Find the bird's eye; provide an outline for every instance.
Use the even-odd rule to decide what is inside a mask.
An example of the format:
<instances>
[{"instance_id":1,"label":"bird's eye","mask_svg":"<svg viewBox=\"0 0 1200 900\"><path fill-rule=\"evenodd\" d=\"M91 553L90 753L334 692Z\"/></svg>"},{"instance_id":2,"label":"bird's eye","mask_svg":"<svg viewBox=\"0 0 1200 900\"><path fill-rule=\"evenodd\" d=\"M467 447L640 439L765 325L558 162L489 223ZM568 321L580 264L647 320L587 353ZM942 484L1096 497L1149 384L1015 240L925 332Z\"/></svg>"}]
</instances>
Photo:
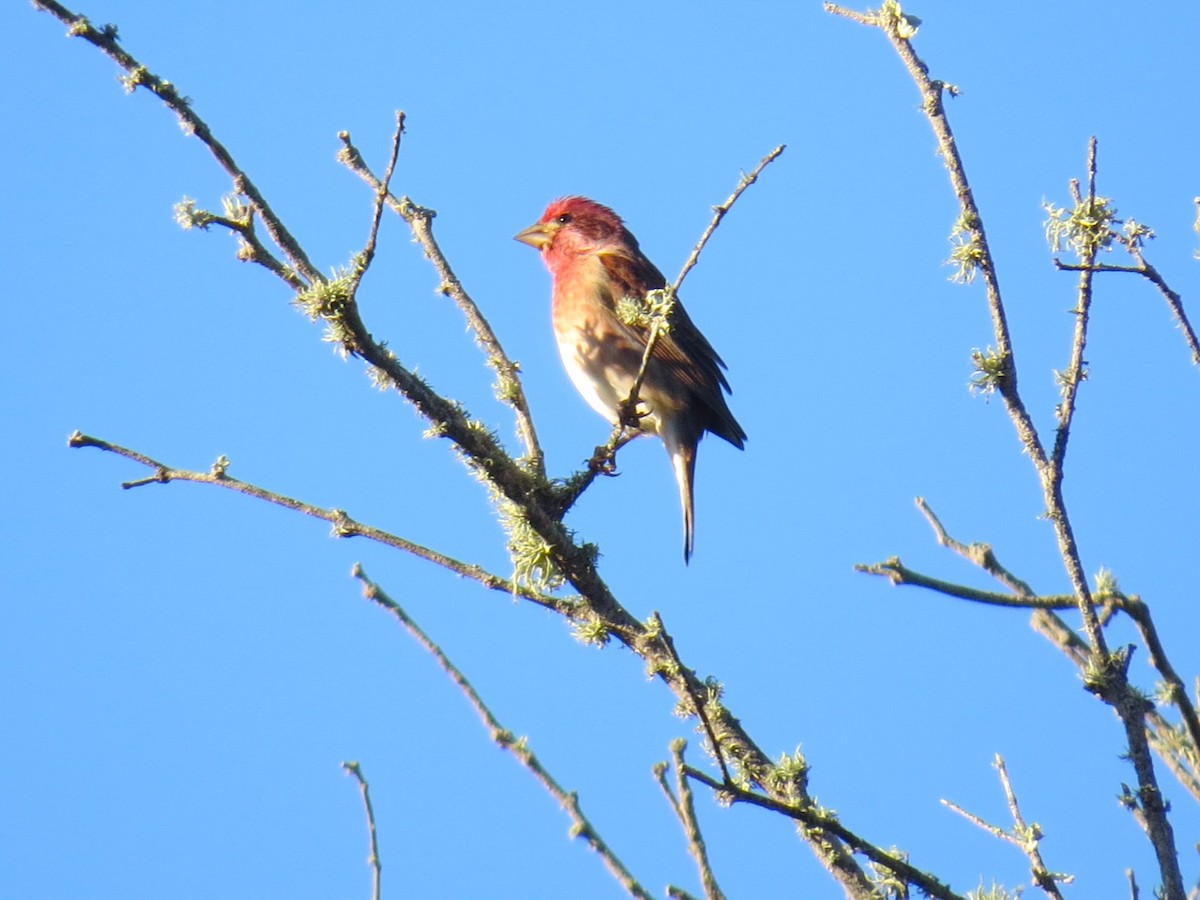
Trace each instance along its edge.
<instances>
[{"instance_id":1,"label":"bird's eye","mask_svg":"<svg viewBox=\"0 0 1200 900\"><path fill-rule=\"evenodd\" d=\"M569 224L572 220L571 214L563 214L557 217L556 222L561 225L565 225Z\"/></svg>"}]
</instances>

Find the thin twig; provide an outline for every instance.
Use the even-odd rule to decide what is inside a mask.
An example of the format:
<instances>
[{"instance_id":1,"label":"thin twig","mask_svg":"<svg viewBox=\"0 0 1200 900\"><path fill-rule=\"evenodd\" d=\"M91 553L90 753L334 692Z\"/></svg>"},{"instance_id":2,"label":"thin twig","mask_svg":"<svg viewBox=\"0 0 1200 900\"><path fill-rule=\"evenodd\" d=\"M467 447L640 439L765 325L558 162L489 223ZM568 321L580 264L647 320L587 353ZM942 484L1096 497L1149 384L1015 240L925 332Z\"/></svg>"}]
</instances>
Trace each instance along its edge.
<instances>
[{"instance_id":1,"label":"thin twig","mask_svg":"<svg viewBox=\"0 0 1200 900\"><path fill-rule=\"evenodd\" d=\"M418 206L407 197L396 197L372 171L352 141L349 132L343 131L337 135L343 146L337 158L372 188L378 198L382 196L390 208L404 219L440 278L439 292L451 299L463 314L477 341L483 350L489 366L498 374L501 398L513 408L519 436L536 475L545 478L544 454L540 445L520 376L520 367L506 353L499 339L475 302L464 288L442 251L433 233L432 221L437 214L434 210ZM398 120L403 124L404 112L397 112Z\"/></svg>"},{"instance_id":2,"label":"thin twig","mask_svg":"<svg viewBox=\"0 0 1200 900\"><path fill-rule=\"evenodd\" d=\"M222 226L237 235L239 242L237 258L242 261L255 263L263 267L283 281L294 291L304 291L310 284L293 269L274 256L260 240L254 227L255 217L253 206L245 205L243 215L236 217L218 215L206 210L196 209L193 201L186 199L175 206L176 220L185 230L194 227L207 231L212 225ZM235 196L240 196L241 192L237 191L235 181Z\"/></svg>"},{"instance_id":3,"label":"thin twig","mask_svg":"<svg viewBox=\"0 0 1200 900\"><path fill-rule=\"evenodd\" d=\"M342 762L342 768L349 774L355 777L358 783L368 825L370 853L369 860L373 874L373 883L372 900L381 900L381 873L382 867L378 849L376 823L369 791L369 787L359 763L355 761Z\"/></svg>"},{"instance_id":4,"label":"thin twig","mask_svg":"<svg viewBox=\"0 0 1200 900\"><path fill-rule=\"evenodd\" d=\"M1165 299L1183 334L1191 354L1193 364L1200 367L1200 341L1184 309L1182 297L1170 287L1155 267L1146 261L1142 251L1137 245L1127 245L1128 251L1137 262L1140 273L1156 287Z\"/></svg>"},{"instance_id":5,"label":"thin twig","mask_svg":"<svg viewBox=\"0 0 1200 900\"><path fill-rule=\"evenodd\" d=\"M932 528L940 545L949 548L991 575L1013 593L1007 594L983 590L933 577L907 567L896 557L871 565L857 564L854 570L887 578L893 585L922 587L948 596L988 605L1036 610L1031 623L1036 630L1061 649L1082 670L1090 663L1087 645L1051 610L1062 611L1078 607L1075 595L1039 595L1024 581L1002 566L989 545L982 543L966 544L951 536L927 502L918 496L916 504ZM1175 738L1175 728L1155 711L1147 713L1146 730L1152 747L1186 789L1200 801L1200 734L1200 718L1182 680L1168 659L1147 604L1138 597L1115 590L1104 590L1089 595L1097 608L1123 611L1134 621L1143 637L1152 664L1169 687L1170 702L1178 709L1184 724L1182 734Z\"/></svg>"},{"instance_id":6,"label":"thin twig","mask_svg":"<svg viewBox=\"0 0 1200 900\"><path fill-rule=\"evenodd\" d=\"M655 319L651 327L638 371L628 397L623 405L624 414L617 426L614 438L624 430L626 417L636 415L639 394L644 381L653 352L661 338L670 328L670 312L683 281L698 261L702 251L723 219L747 188L756 182L763 170L784 152L787 146L781 144L768 153L749 174L744 174L732 194L722 203L714 207L714 215L692 250L675 281L666 291L667 302L665 315Z\"/></svg>"},{"instance_id":7,"label":"thin twig","mask_svg":"<svg viewBox=\"0 0 1200 900\"><path fill-rule=\"evenodd\" d=\"M401 606L368 577L357 563L351 573L362 582L364 597L389 612L435 660L439 666L461 691L482 721L493 741L513 756L542 785L567 813L572 822L570 837L582 837L628 894L641 900L651 900L651 895L642 887L609 847L583 813L576 794L563 789L544 767L529 747L525 738L519 738L502 726L464 675Z\"/></svg>"},{"instance_id":8,"label":"thin twig","mask_svg":"<svg viewBox=\"0 0 1200 900\"><path fill-rule=\"evenodd\" d=\"M1015 593L1021 596L1033 596L1034 592L1027 583L1017 577L999 563L990 545L981 543L967 545L955 539L949 534L924 498L918 496L915 500L916 505L933 529L939 545L950 549L977 565Z\"/></svg>"},{"instance_id":9,"label":"thin twig","mask_svg":"<svg viewBox=\"0 0 1200 900\"><path fill-rule=\"evenodd\" d=\"M234 181L236 189L250 200L272 239L296 269L312 284L324 280L298 243L271 208L256 186L235 161L224 145L215 138L209 127L193 110L188 99L180 94L173 84L152 73L118 43L116 27L108 26L101 30L94 28L84 16L76 14L54 0L34 0L35 7L49 12L69 27L68 35L80 37L97 47L128 73L125 83L130 91L141 85L160 98L179 118L186 133L196 136L207 147L221 166Z\"/></svg>"},{"instance_id":10,"label":"thin twig","mask_svg":"<svg viewBox=\"0 0 1200 900\"><path fill-rule=\"evenodd\" d=\"M1181 295L1172 289L1157 269L1145 259L1142 249L1131 241L1123 240L1122 244L1135 261L1137 265L1123 265L1093 262L1089 265L1064 263L1056 257L1052 262L1059 271L1080 271L1089 270L1093 272L1137 274L1145 278L1153 284L1163 296L1183 335L1190 352L1193 364L1200 368L1200 341L1184 309Z\"/></svg>"},{"instance_id":11,"label":"thin twig","mask_svg":"<svg viewBox=\"0 0 1200 900\"><path fill-rule=\"evenodd\" d=\"M856 852L868 858L875 864L891 872L898 878L938 900L965 900L936 878L860 837L844 827L834 818L817 811L815 807L786 802L760 794L737 785L726 785L688 764L683 770L687 776L704 784L732 802L742 802L784 815L794 820L806 829L816 829L834 836Z\"/></svg>"},{"instance_id":12,"label":"thin twig","mask_svg":"<svg viewBox=\"0 0 1200 900\"><path fill-rule=\"evenodd\" d=\"M1076 407L1078 389L1086 377L1084 354L1086 346L1092 298L1093 266L1097 249L1095 241L1085 241L1082 246L1076 305L1074 309L1075 322L1069 365L1061 374L1062 400L1058 408L1058 424L1050 460L1050 468L1061 479L1062 469ZM1094 209L1096 204L1096 137L1089 139L1087 168L1088 178L1087 210ZM1082 204L1082 197L1075 196L1077 208Z\"/></svg>"},{"instance_id":13,"label":"thin twig","mask_svg":"<svg viewBox=\"0 0 1200 900\"><path fill-rule=\"evenodd\" d=\"M360 273L365 272L373 259L383 212L390 190L390 184L396 167L405 120L405 112L398 110L395 115L396 121L388 164L383 178L376 190L371 226L367 243L361 254Z\"/></svg>"},{"instance_id":14,"label":"thin twig","mask_svg":"<svg viewBox=\"0 0 1200 900\"><path fill-rule=\"evenodd\" d=\"M929 576L904 566L898 558L894 557L879 563L854 565L855 571L887 578L893 585L922 587L944 595L992 606L1041 610L1071 610L1077 608L1077 598L1072 594L1047 595L1041 596L1034 594L1006 594L979 589ZM1124 596L1117 594L1097 594L1091 599L1099 605L1112 604L1124 609Z\"/></svg>"},{"instance_id":15,"label":"thin twig","mask_svg":"<svg viewBox=\"0 0 1200 900\"><path fill-rule=\"evenodd\" d=\"M679 820L684 830L690 853L697 864L706 900L724 900L725 896L717 883L708 858L705 844L695 812L693 797L689 781L685 774L684 752L688 742L677 738L670 746L675 777L675 792L672 791L665 778L666 763L659 763L654 768L654 775L669 804Z\"/></svg>"},{"instance_id":16,"label":"thin twig","mask_svg":"<svg viewBox=\"0 0 1200 900\"><path fill-rule=\"evenodd\" d=\"M1020 842L1014 841L1026 854L1031 864L1031 873L1036 884L1049 896L1061 899L1062 895L1057 886L1058 882L1069 884L1074 880L1073 876L1050 872L1045 865L1039 847L1042 831L1037 824L1027 825L1021 814L1016 796L1011 784L1003 758L997 753L994 764L999 775L1014 824L1013 834L1015 838L1021 838Z\"/></svg>"},{"instance_id":17,"label":"thin twig","mask_svg":"<svg viewBox=\"0 0 1200 900\"><path fill-rule=\"evenodd\" d=\"M880 28L909 72L921 95L923 111L932 128L960 208L959 224L976 250L978 266L984 285L996 343L1003 370L996 385L1015 425L1019 437L1039 469L1044 465L1046 456L1035 426L1019 394L1016 363L997 273L979 208L976 204L945 108L943 95L950 88L945 82L930 78L928 66L916 55L909 39L912 32L899 28L906 21L891 14L862 14L828 2L823 5L826 11L862 24Z\"/></svg>"},{"instance_id":18,"label":"thin twig","mask_svg":"<svg viewBox=\"0 0 1200 900\"><path fill-rule=\"evenodd\" d=\"M1028 825L1023 818L1002 757L997 754L994 764L999 773L1014 827L1009 831L988 822L948 800L942 798L941 803L992 835L1014 845L1026 855L1030 863L1033 881L1047 896L1063 900L1058 883L1072 883L1074 876L1051 872L1046 868L1038 846L1043 834L1038 824Z\"/></svg>"},{"instance_id":19,"label":"thin twig","mask_svg":"<svg viewBox=\"0 0 1200 900\"><path fill-rule=\"evenodd\" d=\"M768 153L749 174L743 174L736 188L724 202L714 207L714 214L703 234L694 246L675 281L670 288L671 295L677 294L684 280L697 263L701 253L724 217L745 191L755 183L765 168L776 160L786 150L786 145L781 144Z\"/></svg>"},{"instance_id":20,"label":"thin twig","mask_svg":"<svg viewBox=\"0 0 1200 900\"><path fill-rule=\"evenodd\" d=\"M122 483L122 488L129 489L150 484L184 481L221 487L328 522L333 526L333 534L338 537L364 537L416 556L493 590L517 596L569 616L577 611L570 601L546 595L487 571L476 565L465 563L386 531L355 521L343 510L322 508L231 477L227 473L228 460L219 460L210 473L174 468L135 451L76 431L68 440L72 448L92 447L119 455L154 470L154 476Z\"/></svg>"},{"instance_id":21,"label":"thin twig","mask_svg":"<svg viewBox=\"0 0 1200 900\"><path fill-rule=\"evenodd\" d=\"M699 719L710 743L711 752L717 762L725 782L730 783L732 778L721 751L721 746L706 711L706 701L693 695L691 699L693 708ZM653 611L651 620L660 637L673 663L682 670L683 664L674 645L674 641L667 632L658 611Z\"/></svg>"}]
</instances>

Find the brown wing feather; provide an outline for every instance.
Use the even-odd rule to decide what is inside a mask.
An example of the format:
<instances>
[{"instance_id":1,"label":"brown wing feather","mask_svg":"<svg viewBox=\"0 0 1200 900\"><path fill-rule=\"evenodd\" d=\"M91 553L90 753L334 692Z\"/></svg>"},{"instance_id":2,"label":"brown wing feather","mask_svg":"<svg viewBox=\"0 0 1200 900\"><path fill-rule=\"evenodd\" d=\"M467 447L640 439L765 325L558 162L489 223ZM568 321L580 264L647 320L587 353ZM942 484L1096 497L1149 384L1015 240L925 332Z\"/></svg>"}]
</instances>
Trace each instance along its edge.
<instances>
[{"instance_id":1,"label":"brown wing feather","mask_svg":"<svg viewBox=\"0 0 1200 900\"><path fill-rule=\"evenodd\" d=\"M659 339L655 347L654 358L669 367L679 379L707 409L710 415L704 427L738 447L743 447L746 434L729 409L723 393L731 390L723 371L725 363L693 322L677 297L671 319L671 331ZM641 298L650 291L667 287L665 277L637 248L636 240L628 235L634 250L633 256L616 249L598 254L612 285L624 295ZM629 328L628 333L644 347L648 338L643 330ZM614 304L619 297L615 296L610 299Z\"/></svg>"}]
</instances>

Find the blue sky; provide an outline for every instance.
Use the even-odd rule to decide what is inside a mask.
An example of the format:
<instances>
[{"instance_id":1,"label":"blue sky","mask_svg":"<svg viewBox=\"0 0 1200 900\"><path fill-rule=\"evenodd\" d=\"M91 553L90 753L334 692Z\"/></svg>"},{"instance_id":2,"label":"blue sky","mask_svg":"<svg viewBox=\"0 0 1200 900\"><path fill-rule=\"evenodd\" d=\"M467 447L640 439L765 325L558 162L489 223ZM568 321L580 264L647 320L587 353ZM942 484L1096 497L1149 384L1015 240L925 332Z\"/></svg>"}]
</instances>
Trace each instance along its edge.
<instances>
[{"instance_id":1,"label":"blue sky","mask_svg":"<svg viewBox=\"0 0 1200 900\"><path fill-rule=\"evenodd\" d=\"M623 451L620 477L595 484L568 522L603 551L602 574L635 616L660 610L686 663L724 683L729 707L771 756L804 748L817 798L874 843L902 848L957 889L1027 880L1024 857L941 807L943 796L993 821L1007 821L991 758L1004 755L1027 817L1042 824L1047 865L1076 874L1075 896L1123 896L1125 868L1154 883L1152 851L1114 797L1131 780L1118 723L1019 612L972 606L854 573L852 565L898 555L914 569L988 588L988 580L935 543L912 500L923 495L959 539L990 542L1003 562L1042 593L1068 589L1034 477L1000 402L969 394L970 352L993 342L981 287L950 284L944 261L956 208L913 85L881 35L801 3L415 4L214 3L161 6L110 0L77 10L119 26L127 49L188 96L326 272L345 263L366 239L372 197L333 157L342 128L382 168L395 108L410 117L394 187L437 211L437 238L523 371L552 473L568 475L608 433L562 373L548 323L549 280L534 253L511 240L555 196L582 192L616 208L667 275L676 273L718 201L776 143L789 149L726 219L683 292L690 313L729 364L733 410L750 436L744 453L711 439L699 451L696 557L682 566L676 492L662 448L647 439ZM375 545L331 539L325 525L225 492L187 484L119 489L145 472L113 456L65 446L75 428L189 469L229 456L233 474L508 574L503 537L483 491L399 398L373 390L359 363L341 361L267 273L236 262L228 235L180 231L171 209L184 195L217 209L228 179L150 94L123 95L112 63L46 15L18 3L4 9L8 200L0 228L13 270L2 372L4 490L0 680L7 738L0 746L0 893L14 897L369 897L360 799L338 763L357 758L373 785L387 890L428 897L608 898L622 894L532 778L492 744L454 687L348 575L356 561L413 614L474 682L501 721L528 741L646 887L699 887L681 835L649 773L688 725L670 716L673 700L627 651L581 647L558 619ZM1053 427L1054 370L1067 363L1074 277L1054 272L1042 233L1042 200L1065 204L1093 133L1100 139L1100 193L1159 233L1147 254L1187 302L1196 292L1195 5L1059 2L1026 12L930 0L915 45L937 76L963 89L949 110L999 264L1026 400L1045 434ZM1151 605L1175 667L1189 679L1200 671L1200 614L1191 577L1200 540L1200 485L1195 476L1200 378L1158 294L1129 275L1100 281L1065 489L1088 573L1107 567ZM389 217L361 301L367 323L410 367L516 442L463 322L399 221ZM701 794L698 806L719 879L731 898L839 894L787 823L755 809L722 810ZM1195 883L1200 813L1164 772L1186 875ZM1130 672L1147 689L1155 679L1140 648Z\"/></svg>"}]
</instances>

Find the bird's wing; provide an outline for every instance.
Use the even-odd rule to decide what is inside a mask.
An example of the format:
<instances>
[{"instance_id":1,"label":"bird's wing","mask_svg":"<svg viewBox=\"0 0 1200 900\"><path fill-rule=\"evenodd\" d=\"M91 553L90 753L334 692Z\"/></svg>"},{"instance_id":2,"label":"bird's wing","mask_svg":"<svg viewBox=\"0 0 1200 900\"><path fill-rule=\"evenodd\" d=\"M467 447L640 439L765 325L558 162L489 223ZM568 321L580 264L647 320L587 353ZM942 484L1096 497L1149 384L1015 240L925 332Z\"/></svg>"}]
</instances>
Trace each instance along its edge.
<instances>
[{"instance_id":1,"label":"bird's wing","mask_svg":"<svg viewBox=\"0 0 1200 900\"><path fill-rule=\"evenodd\" d=\"M704 396L718 384L727 391L731 389L722 370L725 366L724 362L693 322L677 297L670 321L671 330L660 338L655 347L654 357L672 368L699 396ZM640 251L634 257L618 251L599 253L599 258L618 296L613 297L614 303L621 295L643 299L649 291L666 288L666 281L661 272ZM640 330L629 329L644 348L647 340L646 334Z\"/></svg>"}]
</instances>

